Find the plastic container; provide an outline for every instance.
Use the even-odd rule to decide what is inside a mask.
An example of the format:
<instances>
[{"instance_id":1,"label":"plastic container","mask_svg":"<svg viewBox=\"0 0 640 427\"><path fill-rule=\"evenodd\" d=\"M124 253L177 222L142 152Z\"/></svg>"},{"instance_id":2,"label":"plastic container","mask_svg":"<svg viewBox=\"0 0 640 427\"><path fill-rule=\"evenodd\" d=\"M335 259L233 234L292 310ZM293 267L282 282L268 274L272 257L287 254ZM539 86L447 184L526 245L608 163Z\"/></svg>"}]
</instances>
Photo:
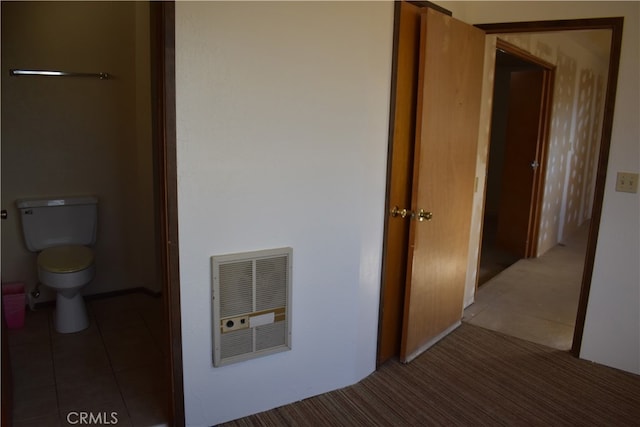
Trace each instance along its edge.
<instances>
[{"instance_id":1,"label":"plastic container","mask_svg":"<svg viewBox=\"0 0 640 427\"><path fill-rule=\"evenodd\" d=\"M20 282L15 282L11 283L4 283L1 285L2 301L3 314L7 323L7 327L10 329L17 329L24 326L25 312L25 305L26 307L25 297L24 284Z\"/></svg>"}]
</instances>

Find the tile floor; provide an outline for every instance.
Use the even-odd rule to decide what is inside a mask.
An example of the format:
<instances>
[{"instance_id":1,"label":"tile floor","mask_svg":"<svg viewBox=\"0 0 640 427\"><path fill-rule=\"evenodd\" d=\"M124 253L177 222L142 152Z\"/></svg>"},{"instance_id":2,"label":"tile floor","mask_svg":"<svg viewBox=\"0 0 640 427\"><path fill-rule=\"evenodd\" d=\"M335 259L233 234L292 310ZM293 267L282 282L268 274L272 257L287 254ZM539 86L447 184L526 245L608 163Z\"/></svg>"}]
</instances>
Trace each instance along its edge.
<instances>
[{"instance_id":1,"label":"tile floor","mask_svg":"<svg viewBox=\"0 0 640 427\"><path fill-rule=\"evenodd\" d=\"M133 293L120 296L87 301L91 324L86 330L72 334L58 334L53 327L53 307L27 312L24 328L9 331L9 346L14 387L13 421L15 427L36 426L40 427L78 425L80 412L90 412L106 421L102 424L122 426L165 426L167 389L163 380L164 376L161 340L162 322L162 300L143 293Z\"/></svg>"},{"instance_id":2,"label":"tile floor","mask_svg":"<svg viewBox=\"0 0 640 427\"><path fill-rule=\"evenodd\" d=\"M465 322L558 349L567 350L571 349L581 283L588 231L588 223L583 226L563 244L559 244L537 259L521 259L479 287L473 304L464 311Z\"/></svg>"}]
</instances>

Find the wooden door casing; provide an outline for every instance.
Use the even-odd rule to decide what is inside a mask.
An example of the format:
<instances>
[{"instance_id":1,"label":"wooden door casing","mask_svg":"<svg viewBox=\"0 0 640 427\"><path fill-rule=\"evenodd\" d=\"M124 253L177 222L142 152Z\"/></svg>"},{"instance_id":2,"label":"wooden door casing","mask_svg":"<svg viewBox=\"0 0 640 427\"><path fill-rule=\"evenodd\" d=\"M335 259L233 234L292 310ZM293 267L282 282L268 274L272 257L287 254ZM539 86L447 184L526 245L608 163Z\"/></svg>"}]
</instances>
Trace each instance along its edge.
<instances>
[{"instance_id":1,"label":"wooden door casing","mask_svg":"<svg viewBox=\"0 0 640 427\"><path fill-rule=\"evenodd\" d=\"M420 17L420 7L404 2L400 2L397 9L398 31L396 45L397 62L392 115L390 157L387 211L382 293L380 313L380 326L377 361L378 365L397 355L401 341L403 308L405 289L409 226L409 218L390 215L391 210L395 207L399 209L409 208L411 201L412 170L415 132L418 64L417 52L419 45Z\"/></svg>"}]
</instances>

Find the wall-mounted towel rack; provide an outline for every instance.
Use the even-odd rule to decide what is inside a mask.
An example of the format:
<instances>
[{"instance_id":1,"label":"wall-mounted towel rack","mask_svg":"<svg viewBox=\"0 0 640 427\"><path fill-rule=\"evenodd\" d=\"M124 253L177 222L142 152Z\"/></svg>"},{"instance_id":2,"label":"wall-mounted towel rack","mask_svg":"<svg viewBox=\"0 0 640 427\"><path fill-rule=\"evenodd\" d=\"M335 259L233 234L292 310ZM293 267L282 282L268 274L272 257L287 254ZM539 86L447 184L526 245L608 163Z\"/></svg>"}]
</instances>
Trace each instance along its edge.
<instances>
[{"instance_id":1,"label":"wall-mounted towel rack","mask_svg":"<svg viewBox=\"0 0 640 427\"><path fill-rule=\"evenodd\" d=\"M102 80L107 79L111 77L108 73L103 72L95 73L89 73L69 72L49 70L31 70L15 69L11 69L8 73L12 76L37 76L60 77L77 77L94 78L98 78Z\"/></svg>"}]
</instances>

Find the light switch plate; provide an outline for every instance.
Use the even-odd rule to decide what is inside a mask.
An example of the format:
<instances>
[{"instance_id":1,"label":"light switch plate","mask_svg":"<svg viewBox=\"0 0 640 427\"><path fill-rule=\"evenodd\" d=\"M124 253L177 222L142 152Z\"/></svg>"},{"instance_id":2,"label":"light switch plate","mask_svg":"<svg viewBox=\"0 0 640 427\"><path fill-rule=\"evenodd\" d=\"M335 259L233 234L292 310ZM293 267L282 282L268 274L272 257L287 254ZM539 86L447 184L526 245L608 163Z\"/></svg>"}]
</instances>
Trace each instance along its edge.
<instances>
[{"instance_id":1,"label":"light switch plate","mask_svg":"<svg viewBox=\"0 0 640 427\"><path fill-rule=\"evenodd\" d=\"M616 182L616 191L620 192L637 193L638 181L638 173L618 172Z\"/></svg>"}]
</instances>

